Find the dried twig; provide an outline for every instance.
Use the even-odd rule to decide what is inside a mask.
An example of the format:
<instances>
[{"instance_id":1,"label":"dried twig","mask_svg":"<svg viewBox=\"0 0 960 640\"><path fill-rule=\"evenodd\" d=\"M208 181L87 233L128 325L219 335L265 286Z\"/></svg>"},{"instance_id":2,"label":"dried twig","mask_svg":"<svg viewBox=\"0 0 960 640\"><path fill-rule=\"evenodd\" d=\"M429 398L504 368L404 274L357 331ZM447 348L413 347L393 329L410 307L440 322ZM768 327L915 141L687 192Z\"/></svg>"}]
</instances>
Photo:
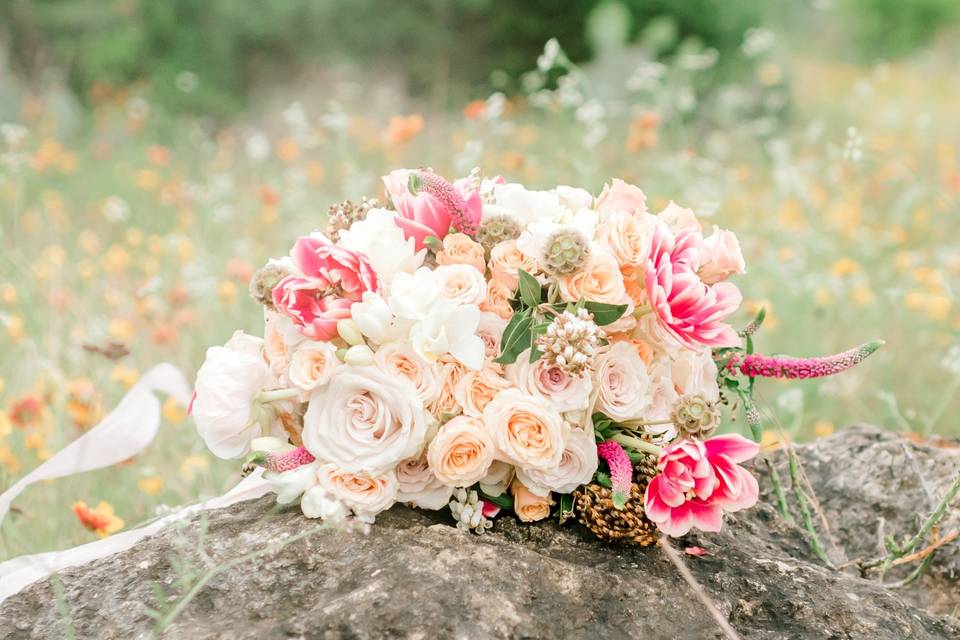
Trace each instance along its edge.
<instances>
[{"instance_id":1,"label":"dried twig","mask_svg":"<svg viewBox=\"0 0 960 640\"><path fill-rule=\"evenodd\" d=\"M664 550L665 554L694 593L715 620L728 640L740 640L740 637L709 597L704 589L695 578L678 553L670 543L668 536L661 536L658 544Z\"/></svg>"}]
</instances>

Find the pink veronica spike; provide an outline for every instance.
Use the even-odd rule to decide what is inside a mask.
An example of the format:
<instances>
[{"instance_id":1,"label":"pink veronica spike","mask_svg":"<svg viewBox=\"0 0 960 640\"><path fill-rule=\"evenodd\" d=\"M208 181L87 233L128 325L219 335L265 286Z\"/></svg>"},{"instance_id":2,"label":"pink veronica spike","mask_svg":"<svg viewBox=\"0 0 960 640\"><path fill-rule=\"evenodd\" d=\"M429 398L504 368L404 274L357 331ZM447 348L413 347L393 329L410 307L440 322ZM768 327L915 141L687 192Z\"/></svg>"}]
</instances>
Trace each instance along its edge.
<instances>
[{"instance_id":1,"label":"pink veronica spike","mask_svg":"<svg viewBox=\"0 0 960 640\"><path fill-rule=\"evenodd\" d=\"M754 354L743 356L735 355L727 364L729 371L738 371L747 377L758 377L800 379L824 377L842 372L858 364L885 344L883 340L876 340L840 353L824 357L804 358L769 356Z\"/></svg>"}]
</instances>

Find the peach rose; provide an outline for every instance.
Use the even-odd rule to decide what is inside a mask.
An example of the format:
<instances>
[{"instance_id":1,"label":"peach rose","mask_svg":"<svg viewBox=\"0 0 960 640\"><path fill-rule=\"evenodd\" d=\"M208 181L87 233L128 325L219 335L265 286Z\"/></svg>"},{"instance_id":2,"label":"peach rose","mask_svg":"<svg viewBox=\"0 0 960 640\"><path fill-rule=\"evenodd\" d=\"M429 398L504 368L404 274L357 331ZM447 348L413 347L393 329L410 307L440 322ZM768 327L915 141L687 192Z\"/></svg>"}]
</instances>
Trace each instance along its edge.
<instances>
[{"instance_id":1,"label":"peach rose","mask_svg":"<svg viewBox=\"0 0 960 640\"><path fill-rule=\"evenodd\" d=\"M428 447L427 458L430 467L438 480L451 487L468 487L484 478L489 470L494 458L494 445L480 420L466 416L459 416L451 420L443 426Z\"/></svg>"},{"instance_id":2,"label":"peach rose","mask_svg":"<svg viewBox=\"0 0 960 640\"><path fill-rule=\"evenodd\" d=\"M440 389L436 399L428 406L429 412L439 418L459 415L462 411L455 397L455 390L466 371L466 367L457 361L450 359L441 359L438 377L440 381Z\"/></svg>"},{"instance_id":3,"label":"peach rose","mask_svg":"<svg viewBox=\"0 0 960 640\"><path fill-rule=\"evenodd\" d=\"M501 375L496 365L488 363L480 371L470 371L465 374L457 385L454 392L455 397L464 414L470 416L481 417L485 408L499 392L510 387L510 382Z\"/></svg>"},{"instance_id":4,"label":"peach rose","mask_svg":"<svg viewBox=\"0 0 960 640\"><path fill-rule=\"evenodd\" d=\"M483 274L469 265L454 265L438 266L433 272L440 294L443 297L461 304L472 304L479 305L485 301L487 296L487 284Z\"/></svg>"},{"instance_id":5,"label":"peach rose","mask_svg":"<svg viewBox=\"0 0 960 640\"><path fill-rule=\"evenodd\" d=\"M543 497L536 495L530 491L518 481L514 481L510 486L510 490L514 498L514 502L513 509L519 520L523 522L533 522L542 520L548 517L550 513L550 509L554 502L549 494Z\"/></svg>"},{"instance_id":6,"label":"peach rose","mask_svg":"<svg viewBox=\"0 0 960 640\"><path fill-rule=\"evenodd\" d=\"M720 229L714 225L713 233L703 241L703 248L704 260L698 272L700 279L706 284L711 285L724 280L733 275L745 273L745 263L737 237L733 232Z\"/></svg>"},{"instance_id":7,"label":"peach rose","mask_svg":"<svg viewBox=\"0 0 960 640\"><path fill-rule=\"evenodd\" d=\"M689 228L699 231L702 227L693 210L680 206L670 200L667 207L657 215L674 233L682 229Z\"/></svg>"},{"instance_id":8,"label":"peach rose","mask_svg":"<svg viewBox=\"0 0 960 640\"><path fill-rule=\"evenodd\" d=\"M612 344L608 350L599 357L594 373L594 385L597 390L596 409L615 420L622 421L642 418L649 404L650 382L646 367L638 354L630 344L625 342L617 342Z\"/></svg>"},{"instance_id":9,"label":"peach rose","mask_svg":"<svg viewBox=\"0 0 960 640\"><path fill-rule=\"evenodd\" d=\"M275 378L279 379L288 369L292 352L298 345L306 340L299 332L290 319L273 312L266 313L264 335L264 355Z\"/></svg>"},{"instance_id":10,"label":"peach rose","mask_svg":"<svg viewBox=\"0 0 960 640\"><path fill-rule=\"evenodd\" d=\"M335 367L342 364L336 355L336 348L330 342L316 342L310 341L302 344L294 352L290 359L290 366L286 376L290 384L308 394L329 381Z\"/></svg>"},{"instance_id":11,"label":"peach rose","mask_svg":"<svg viewBox=\"0 0 960 640\"><path fill-rule=\"evenodd\" d=\"M612 304L626 304L631 301L627 294L619 263L615 258L597 245L591 252L586 265L578 271L570 275L560 278L558 282L561 296L566 302L578 302L581 298L591 301Z\"/></svg>"},{"instance_id":12,"label":"peach rose","mask_svg":"<svg viewBox=\"0 0 960 640\"><path fill-rule=\"evenodd\" d=\"M401 343L392 343L383 346L375 353L374 358L375 363L381 370L399 375L411 381L416 389L418 395L425 405L432 403L440 393L441 383L439 368L434 364L429 363L418 355L409 345Z\"/></svg>"},{"instance_id":13,"label":"peach rose","mask_svg":"<svg viewBox=\"0 0 960 640\"><path fill-rule=\"evenodd\" d=\"M330 496L352 510L359 521L372 523L377 514L391 507L396 501L399 489L396 473L392 470L375 476L367 473L352 473L341 470L335 464L329 463L317 467L317 484Z\"/></svg>"},{"instance_id":14,"label":"peach rose","mask_svg":"<svg viewBox=\"0 0 960 640\"><path fill-rule=\"evenodd\" d=\"M519 466L547 470L555 468L559 464L564 447L562 431L563 419L545 398L528 394L516 389L511 388L501 391L486 407L483 414L483 422L498 451L497 458Z\"/></svg>"},{"instance_id":15,"label":"peach rose","mask_svg":"<svg viewBox=\"0 0 960 640\"><path fill-rule=\"evenodd\" d=\"M627 272L645 268L650 253L651 227L650 221L653 217L648 214L634 215L620 211L612 213L609 219L598 227L596 238L597 242L606 249L618 262L622 271Z\"/></svg>"},{"instance_id":16,"label":"peach rose","mask_svg":"<svg viewBox=\"0 0 960 640\"><path fill-rule=\"evenodd\" d=\"M520 269L532 274L537 271L537 263L518 248L516 240L508 240L499 243L492 248L489 262L489 266L493 279L501 281L509 287L512 293L516 290L519 279L518 273Z\"/></svg>"},{"instance_id":17,"label":"peach rose","mask_svg":"<svg viewBox=\"0 0 960 640\"><path fill-rule=\"evenodd\" d=\"M442 265L453 265L460 264L472 266L484 275L486 269L485 252L481 245L463 233L454 233L446 236L443 241L443 250L437 254L437 264Z\"/></svg>"},{"instance_id":18,"label":"peach rose","mask_svg":"<svg viewBox=\"0 0 960 640\"><path fill-rule=\"evenodd\" d=\"M597 448L593 429L574 428L565 424L564 431L565 448L560 462L556 468L547 471L532 469L528 471L522 468L517 468L517 477L531 493L541 496L548 496L551 491L562 493L570 493L579 486L590 483L598 467Z\"/></svg>"},{"instance_id":19,"label":"peach rose","mask_svg":"<svg viewBox=\"0 0 960 640\"><path fill-rule=\"evenodd\" d=\"M499 280L493 279L488 282L487 298L480 306L481 311L491 312L497 314L501 319L509 320L513 314L513 310L508 301L513 297L514 291L506 284Z\"/></svg>"}]
</instances>

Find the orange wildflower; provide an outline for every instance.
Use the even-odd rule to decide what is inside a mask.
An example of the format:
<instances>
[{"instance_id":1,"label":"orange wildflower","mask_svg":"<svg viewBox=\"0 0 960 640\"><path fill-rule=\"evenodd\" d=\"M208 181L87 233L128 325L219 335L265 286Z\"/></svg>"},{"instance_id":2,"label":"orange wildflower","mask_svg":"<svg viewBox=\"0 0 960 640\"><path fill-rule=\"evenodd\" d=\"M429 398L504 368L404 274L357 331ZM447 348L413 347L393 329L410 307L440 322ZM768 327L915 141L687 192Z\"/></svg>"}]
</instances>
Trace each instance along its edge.
<instances>
[{"instance_id":1,"label":"orange wildflower","mask_svg":"<svg viewBox=\"0 0 960 640\"><path fill-rule=\"evenodd\" d=\"M125 523L122 519L115 515L113 507L105 501L101 501L93 510L84 501L76 501L72 508L75 514L83 526L92 531L99 537L103 538L123 528Z\"/></svg>"}]
</instances>

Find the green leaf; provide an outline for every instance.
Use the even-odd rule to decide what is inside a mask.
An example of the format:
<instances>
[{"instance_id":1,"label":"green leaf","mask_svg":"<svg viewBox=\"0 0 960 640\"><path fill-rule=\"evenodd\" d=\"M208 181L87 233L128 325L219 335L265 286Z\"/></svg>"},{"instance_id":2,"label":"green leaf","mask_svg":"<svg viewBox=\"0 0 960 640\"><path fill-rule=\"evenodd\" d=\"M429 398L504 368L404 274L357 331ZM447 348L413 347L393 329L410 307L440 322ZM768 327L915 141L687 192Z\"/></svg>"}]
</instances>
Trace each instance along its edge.
<instances>
[{"instance_id":1,"label":"green leaf","mask_svg":"<svg viewBox=\"0 0 960 640\"><path fill-rule=\"evenodd\" d=\"M479 495L485 500L492 503L501 508L506 509L511 509L513 506L513 499L506 491L498 496L492 496L480 490L478 490Z\"/></svg>"},{"instance_id":2,"label":"green leaf","mask_svg":"<svg viewBox=\"0 0 960 640\"><path fill-rule=\"evenodd\" d=\"M542 288L538 280L533 276L522 269L518 269L519 283L519 295L521 300L527 307L534 308L541 304Z\"/></svg>"},{"instance_id":3,"label":"green leaf","mask_svg":"<svg viewBox=\"0 0 960 640\"><path fill-rule=\"evenodd\" d=\"M561 494L559 501L559 524L563 524L573 517L573 496L570 494Z\"/></svg>"},{"instance_id":4,"label":"green leaf","mask_svg":"<svg viewBox=\"0 0 960 640\"><path fill-rule=\"evenodd\" d=\"M596 483L606 488L612 489L612 483L609 474L602 472L597 471L595 475L596 475Z\"/></svg>"},{"instance_id":5,"label":"green leaf","mask_svg":"<svg viewBox=\"0 0 960 640\"><path fill-rule=\"evenodd\" d=\"M543 354L543 352L539 350L536 346L531 346L530 350L529 359L529 363L535 363Z\"/></svg>"},{"instance_id":6,"label":"green leaf","mask_svg":"<svg viewBox=\"0 0 960 640\"><path fill-rule=\"evenodd\" d=\"M605 303L586 301L584 307L593 314L595 323L599 326L609 325L617 320L624 314L627 309L627 305L616 305Z\"/></svg>"},{"instance_id":7,"label":"green leaf","mask_svg":"<svg viewBox=\"0 0 960 640\"><path fill-rule=\"evenodd\" d=\"M533 318L525 311L513 326L508 325L501 340L501 355L493 361L500 364L510 364L514 363L519 355L531 345L532 341L532 336L530 330L533 323Z\"/></svg>"}]
</instances>

